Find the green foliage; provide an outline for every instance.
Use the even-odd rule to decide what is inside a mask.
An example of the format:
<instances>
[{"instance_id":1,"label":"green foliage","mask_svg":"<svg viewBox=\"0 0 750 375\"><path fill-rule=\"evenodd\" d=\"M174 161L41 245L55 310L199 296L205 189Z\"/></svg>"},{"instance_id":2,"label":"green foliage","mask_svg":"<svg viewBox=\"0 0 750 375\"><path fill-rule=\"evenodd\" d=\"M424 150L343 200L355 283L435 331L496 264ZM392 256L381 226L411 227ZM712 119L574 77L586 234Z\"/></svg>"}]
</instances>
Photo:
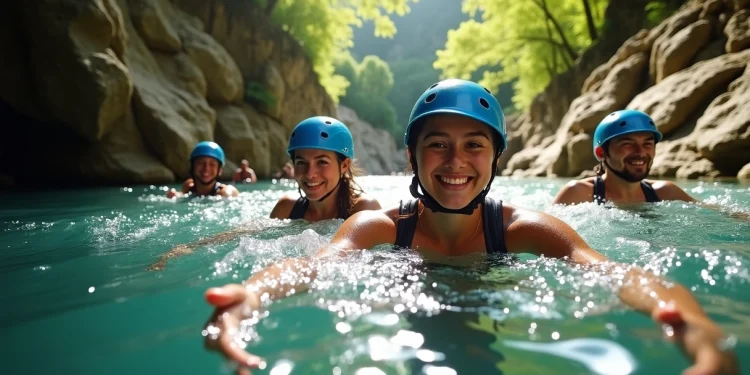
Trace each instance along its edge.
<instances>
[{"instance_id":1,"label":"green foliage","mask_svg":"<svg viewBox=\"0 0 750 375\"><path fill-rule=\"evenodd\" d=\"M396 121L400 129L400 135L397 141L402 142L403 133L412 109L416 101L425 89L439 80L439 73L433 68L431 59L412 59L393 62L390 64L394 78L394 86L387 97L389 101L393 105L396 115Z\"/></svg>"},{"instance_id":2,"label":"green foliage","mask_svg":"<svg viewBox=\"0 0 750 375\"><path fill-rule=\"evenodd\" d=\"M437 59L433 66L443 72L442 77L470 79L476 72L483 71L480 83L494 92L504 83L513 82L515 94L512 100L518 109L527 109L534 97L546 87L553 76L565 71L574 64L579 54L595 40L590 33L582 0L463 0L463 11L473 18L460 24L458 29L449 31L445 49L437 51ZM600 30L608 0L587 0L592 12L592 20L596 30Z\"/></svg>"},{"instance_id":3,"label":"green foliage","mask_svg":"<svg viewBox=\"0 0 750 375\"><path fill-rule=\"evenodd\" d=\"M394 82L392 73L388 64L377 56L369 55L364 58L358 67L355 83L355 90L375 98L384 98L392 89Z\"/></svg>"},{"instance_id":4,"label":"green foliage","mask_svg":"<svg viewBox=\"0 0 750 375\"><path fill-rule=\"evenodd\" d=\"M651 28L657 25L674 13L686 1L674 0L662 0L658 1L650 1L645 7L648 23Z\"/></svg>"},{"instance_id":5,"label":"green foliage","mask_svg":"<svg viewBox=\"0 0 750 375\"><path fill-rule=\"evenodd\" d=\"M302 46L310 57L321 84L335 101L346 92L349 82L344 76L336 74L334 64L337 56L352 47L353 27L361 27L364 20L372 20L375 26L374 32L377 37L391 38L396 32L395 25L389 16L393 14L404 15L410 11L408 4L417 0L279 0L272 14L273 20L294 37Z\"/></svg>"},{"instance_id":6,"label":"green foliage","mask_svg":"<svg viewBox=\"0 0 750 375\"><path fill-rule=\"evenodd\" d=\"M386 97L393 87L394 82L392 73L388 64L377 56L366 56L359 64L348 53L340 56L336 59L336 75L344 76L352 82L345 94L340 100L341 104L351 108L356 111L359 117L377 128L383 129L393 134L397 134L401 131L397 123L395 110Z\"/></svg>"},{"instance_id":7,"label":"green foliage","mask_svg":"<svg viewBox=\"0 0 750 375\"><path fill-rule=\"evenodd\" d=\"M264 86L260 82L251 81L245 78L244 100L249 103L262 105L268 107L273 107L276 100L271 92Z\"/></svg>"}]
</instances>

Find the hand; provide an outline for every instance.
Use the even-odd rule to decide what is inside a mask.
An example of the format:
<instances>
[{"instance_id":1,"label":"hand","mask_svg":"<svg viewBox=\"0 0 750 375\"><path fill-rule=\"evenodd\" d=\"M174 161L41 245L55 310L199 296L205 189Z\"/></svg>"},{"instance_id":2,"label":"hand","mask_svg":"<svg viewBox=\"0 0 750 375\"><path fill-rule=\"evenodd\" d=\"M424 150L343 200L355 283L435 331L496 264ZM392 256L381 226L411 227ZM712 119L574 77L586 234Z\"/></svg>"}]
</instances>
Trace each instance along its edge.
<instances>
[{"instance_id":1,"label":"hand","mask_svg":"<svg viewBox=\"0 0 750 375\"><path fill-rule=\"evenodd\" d=\"M251 369L259 367L264 361L259 357L246 352L243 346L234 341L234 336L239 330L241 320L247 317L251 311L257 310L260 305L260 298L254 293L247 291L246 287L238 284L230 284L220 288L211 288L206 291L205 296L207 302L216 308L211 317L204 327L205 345L208 349L219 351L227 358L238 363L237 374L249 374Z\"/></svg>"},{"instance_id":2,"label":"hand","mask_svg":"<svg viewBox=\"0 0 750 375\"><path fill-rule=\"evenodd\" d=\"M172 199L170 198L175 198L177 195L177 193L175 189L173 188L168 191L166 197Z\"/></svg>"},{"instance_id":3,"label":"hand","mask_svg":"<svg viewBox=\"0 0 750 375\"><path fill-rule=\"evenodd\" d=\"M739 368L734 351L720 347L720 343L725 337L721 329L708 319L693 322L685 319L675 306L670 304L656 309L652 316L655 321L662 324L668 338L678 344L685 353L689 355L693 362L693 366L684 371L682 375L707 375L730 374L739 374Z\"/></svg>"}]
</instances>

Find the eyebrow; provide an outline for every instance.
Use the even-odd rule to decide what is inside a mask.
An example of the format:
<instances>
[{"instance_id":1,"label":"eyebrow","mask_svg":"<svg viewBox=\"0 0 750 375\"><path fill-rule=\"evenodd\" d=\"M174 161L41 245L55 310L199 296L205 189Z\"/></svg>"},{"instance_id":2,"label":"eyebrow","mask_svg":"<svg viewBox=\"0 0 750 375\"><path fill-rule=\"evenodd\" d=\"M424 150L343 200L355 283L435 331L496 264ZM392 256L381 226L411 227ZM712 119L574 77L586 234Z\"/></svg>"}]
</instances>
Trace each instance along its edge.
<instances>
[{"instance_id":1,"label":"eyebrow","mask_svg":"<svg viewBox=\"0 0 750 375\"><path fill-rule=\"evenodd\" d=\"M471 131L473 132L468 132L463 135L463 137L467 137L480 136L490 140L489 136L485 132L479 131ZM444 132L428 132L423 138L424 141L428 138L433 137L449 137L449 134Z\"/></svg>"},{"instance_id":2,"label":"eyebrow","mask_svg":"<svg viewBox=\"0 0 750 375\"><path fill-rule=\"evenodd\" d=\"M327 155L323 154L319 155L318 155L312 158L313 160L318 159L329 159L331 158ZM306 160L306 159L300 156L295 156L295 160Z\"/></svg>"}]
</instances>

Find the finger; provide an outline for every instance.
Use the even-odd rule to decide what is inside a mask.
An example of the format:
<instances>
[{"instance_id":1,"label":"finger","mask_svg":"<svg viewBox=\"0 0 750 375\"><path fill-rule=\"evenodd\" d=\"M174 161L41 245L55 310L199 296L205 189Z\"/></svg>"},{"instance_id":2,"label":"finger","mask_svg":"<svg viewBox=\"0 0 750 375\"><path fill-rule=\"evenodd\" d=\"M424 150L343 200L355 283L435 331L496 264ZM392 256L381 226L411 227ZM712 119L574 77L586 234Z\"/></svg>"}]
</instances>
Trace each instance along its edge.
<instances>
[{"instance_id":1,"label":"finger","mask_svg":"<svg viewBox=\"0 0 750 375\"><path fill-rule=\"evenodd\" d=\"M250 370L247 367L241 366L237 368L236 374L239 375L251 375L251 374Z\"/></svg>"},{"instance_id":2,"label":"finger","mask_svg":"<svg viewBox=\"0 0 750 375\"><path fill-rule=\"evenodd\" d=\"M247 366L253 368L257 368L262 361L262 359L247 352L234 341L231 333L225 330L221 335L219 339L220 348L224 355L229 359L236 362L240 365Z\"/></svg>"},{"instance_id":3,"label":"finger","mask_svg":"<svg viewBox=\"0 0 750 375\"><path fill-rule=\"evenodd\" d=\"M247 294L245 287L238 284L230 284L220 288L210 288L206 291L205 296L207 302L217 307L225 307L240 302L246 298Z\"/></svg>"},{"instance_id":4,"label":"finger","mask_svg":"<svg viewBox=\"0 0 750 375\"><path fill-rule=\"evenodd\" d=\"M719 374L721 369L722 359L721 354L713 348L707 347L699 351L694 358L694 365L683 372L683 375L710 375Z\"/></svg>"}]
</instances>

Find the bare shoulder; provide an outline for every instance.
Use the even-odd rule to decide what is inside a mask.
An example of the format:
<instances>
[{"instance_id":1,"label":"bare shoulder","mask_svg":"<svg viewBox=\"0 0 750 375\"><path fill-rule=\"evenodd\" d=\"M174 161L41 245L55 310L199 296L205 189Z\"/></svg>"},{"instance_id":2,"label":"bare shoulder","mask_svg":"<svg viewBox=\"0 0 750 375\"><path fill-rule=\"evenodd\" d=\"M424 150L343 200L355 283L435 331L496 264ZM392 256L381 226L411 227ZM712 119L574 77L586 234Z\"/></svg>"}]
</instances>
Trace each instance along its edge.
<instances>
[{"instance_id":1,"label":"bare shoulder","mask_svg":"<svg viewBox=\"0 0 750 375\"><path fill-rule=\"evenodd\" d=\"M224 197L237 197L239 194L239 192L235 186L227 184L223 184L221 187L221 192L220 194Z\"/></svg>"},{"instance_id":2,"label":"bare shoulder","mask_svg":"<svg viewBox=\"0 0 750 375\"><path fill-rule=\"evenodd\" d=\"M552 204L575 204L589 202L593 200L594 177L570 181L562 187L554 199Z\"/></svg>"},{"instance_id":3,"label":"bare shoulder","mask_svg":"<svg viewBox=\"0 0 750 375\"><path fill-rule=\"evenodd\" d=\"M695 202L696 200L675 183L671 181L663 180L644 180L653 187L658 197L662 200L678 200L690 202Z\"/></svg>"},{"instance_id":4,"label":"bare shoulder","mask_svg":"<svg viewBox=\"0 0 750 375\"><path fill-rule=\"evenodd\" d=\"M396 234L396 225L394 219L398 213L398 209L382 209L378 210L365 210L357 212L346 220L333 237L332 242L338 247L344 249L369 249L375 246L395 242Z\"/></svg>"},{"instance_id":5,"label":"bare shoulder","mask_svg":"<svg viewBox=\"0 0 750 375\"><path fill-rule=\"evenodd\" d=\"M353 211L357 212L365 210L378 210L382 209L382 208L378 200L370 196L363 192L356 200L353 207Z\"/></svg>"},{"instance_id":6,"label":"bare shoulder","mask_svg":"<svg viewBox=\"0 0 750 375\"><path fill-rule=\"evenodd\" d=\"M288 193L283 196L277 202L275 206L270 214L270 218L275 219L285 219L289 217L294 206L298 198L294 196L290 193Z\"/></svg>"},{"instance_id":7,"label":"bare shoulder","mask_svg":"<svg viewBox=\"0 0 750 375\"><path fill-rule=\"evenodd\" d=\"M568 257L574 261L582 263L588 263L607 259L589 247L589 246L574 229L562 220L550 214L544 212L509 206L506 211L509 215L506 233L506 246L511 253L530 253L539 256L543 255L549 257L559 258Z\"/></svg>"}]
</instances>

